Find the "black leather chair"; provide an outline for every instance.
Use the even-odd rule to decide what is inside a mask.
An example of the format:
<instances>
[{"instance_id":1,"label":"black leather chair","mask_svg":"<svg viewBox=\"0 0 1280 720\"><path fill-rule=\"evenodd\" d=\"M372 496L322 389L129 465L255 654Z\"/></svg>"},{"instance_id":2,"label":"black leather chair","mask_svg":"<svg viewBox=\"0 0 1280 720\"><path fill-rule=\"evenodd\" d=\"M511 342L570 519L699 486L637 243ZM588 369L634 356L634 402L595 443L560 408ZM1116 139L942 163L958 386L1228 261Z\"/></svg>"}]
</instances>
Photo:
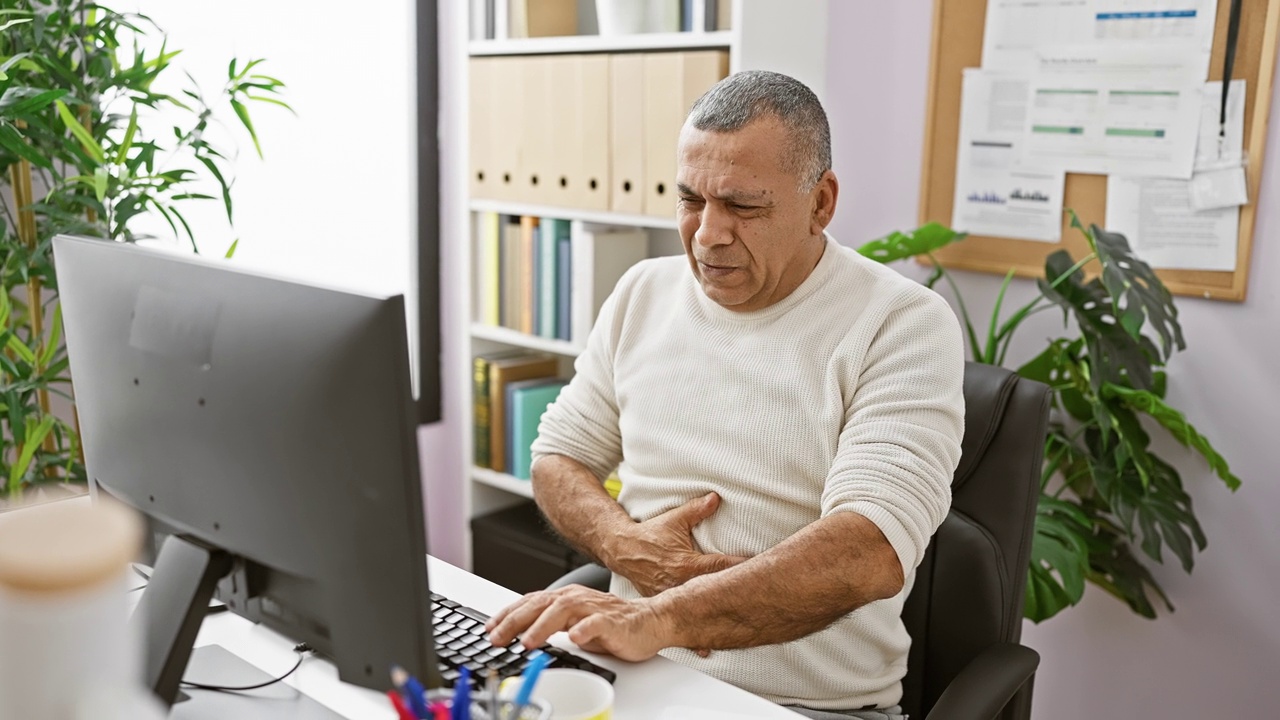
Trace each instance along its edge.
<instances>
[{"instance_id":1,"label":"black leather chair","mask_svg":"<svg viewBox=\"0 0 1280 720\"><path fill-rule=\"evenodd\" d=\"M902 615L912 639L901 707L913 718L943 720L1025 720L1030 714L1032 679L1040 658L1036 652L1019 644L1026 577L1039 488L1050 396L1048 387L995 366L967 363L965 373L966 429L962 444L962 457L954 477L952 507L925 554ZM553 587L576 583L607 590L609 573L598 565L588 565L562 577Z\"/></svg>"}]
</instances>

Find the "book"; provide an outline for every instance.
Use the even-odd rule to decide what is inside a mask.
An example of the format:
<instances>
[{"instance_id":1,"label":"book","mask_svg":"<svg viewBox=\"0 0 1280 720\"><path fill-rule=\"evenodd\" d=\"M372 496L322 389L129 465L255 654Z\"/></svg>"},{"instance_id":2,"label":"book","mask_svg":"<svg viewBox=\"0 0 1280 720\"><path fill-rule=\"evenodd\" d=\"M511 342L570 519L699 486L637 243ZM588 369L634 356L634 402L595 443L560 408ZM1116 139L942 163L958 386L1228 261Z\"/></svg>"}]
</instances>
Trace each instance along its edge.
<instances>
[{"instance_id":1,"label":"book","mask_svg":"<svg viewBox=\"0 0 1280 720\"><path fill-rule=\"evenodd\" d=\"M641 229L611 228L597 231L584 230L573 239L572 320L570 338L573 343L584 344L603 303L627 269L648 256L648 235Z\"/></svg>"},{"instance_id":2,"label":"book","mask_svg":"<svg viewBox=\"0 0 1280 720\"><path fill-rule=\"evenodd\" d=\"M516 355L520 352L508 350L483 354L473 358L473 430L474 462L476 466L487 468L491 466L490 431L490 409L489 364L495 360Z\"/></svg>"},{"instance_id":3,"label":"book","mask_svg":"<svg viewBox=\"0 0 1280 720\"><path fill-rule=\"evenodd\" d=\"M520 308L520 294L519 283L521 276L519 271L520 257L520 231L519 218L514 216L504 216L501 226L500 292L500 326L519 330Z\"/></svg>"},{"instance_id":4,"label":"book","mask_svg":"<svg viewBox=\"0 0 1280 720\"><path fill-rule=\"evenodd\" d=\"M508 384L506 389L507 401L508 442L507 455L507 472L517 478L527 480L531 478L531 446L536 438L539 422L550 404L554 402L567 382L560 379L536 379Z\"/></svg>"},{"instance_id":5,"label":"book","mask_svg":"<svg viewBox=\"0 0 1280 720\"><path fill-rule=\"evenodd\" d=\"M577 0L498 0L509 4L508 15L510 38L520 38L576 35L578 29Z\"/></svg>"},{"instance_id":6,"label":"book","mask_svg":"<svg viewBox=\"0 0 1280 720\"><path fill-rule=\"evenodd\" d=\"M558 279L559 245L562 238L568 238L570 229L570 221L558 219L544 219L540 227L537 287L538 321L537 334L545 338L554 339L558 337Z\"/></svg>"},{"instance_id":7,"label":"book","mask_svg":"<svg viewBox=\"0 0 1280 720\"><path fill-rule=\"evenodd\" d=\"M556 338L567 342L571 339L572 307L572 278L573 262L571 248L573 244L569 233L557 238L556 248L556 309L557 313Z\"/></svg>"},{"instance_id":8,"label":"book","mask_svg":"<svg viewBox=\"0 0 1280 720\"><path fill-rule=\"evenodd\" d=\"M476 298L475 319L480 323L496 326L501 325L500 310L501 218L497 213L483 212L478 214L478 232L476 252Z\"/></svg>"},{"instance_id":9,"label":"book","mask_svg":"<svg viewBox=\"0 0 1280 720\"><path fill-rule=\"evenodd\" d=\"M554 377L558 371L558 359L542 355L523 353L519 355L495 359L489 362L489 430L490 468L505 473L507 466L506 451L506 386L511 383L530 379Z\"/></svg>"},{"instance_id":10,"label":"book","mask_svg":"<svg viewBox=\"0 0 1280 720\"><path fill-rule=\"evenodd\" d=\"M534 310L536 305L534 272L535 256L535 247L534 236L539 224L539 218L524 215L520 220L518 272L520 276L518 283L518 316L519 320L516 329L528 335L535 335L534 318Z\"/></svg>"}]
</instances>

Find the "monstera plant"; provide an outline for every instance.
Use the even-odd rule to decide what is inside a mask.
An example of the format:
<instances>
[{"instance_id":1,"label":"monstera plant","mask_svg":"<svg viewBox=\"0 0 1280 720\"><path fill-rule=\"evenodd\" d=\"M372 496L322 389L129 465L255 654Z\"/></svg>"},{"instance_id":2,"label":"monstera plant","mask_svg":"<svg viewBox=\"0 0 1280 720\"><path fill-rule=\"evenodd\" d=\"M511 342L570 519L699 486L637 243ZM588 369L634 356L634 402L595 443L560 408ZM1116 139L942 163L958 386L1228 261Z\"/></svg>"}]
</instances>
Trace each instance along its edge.
<instances>
[{"instance_id":1,"label":"monstera plant","mask_svg":"<svg viewBox=\"0 0 1280 720\"><path fill-rule=\"evenodd\" d=\"M219 108L228 107L259 148L248 108L253 101L280 104L281 81L262 74L259 61L231 62L222 91L208 103L192 80L174 95L158 90L157 79L173 75L171 62L180 52L168 48L164 33L144 15L117 12L82 0L5 0L0 3L0 215L0 485L11 498L32 487L63 487L84 482L56 291L57 282L50 250L51 238L64 232L129 242L139 238L138 221L148 216L163 220L175 235L196 247L196 234L181 210L192 202L221 201L229 223L232 219L230 148L217 148L211 138ZM60 396L66 401L60 409L50 401Z\"/></svg>"},{"instance_id":2,"label":"monstera plant","mask_svg":"<svg viewBox=\"0 0 1280 720\"><path fill-rule=\"evenodd\" d=\"M864 256L883 262L917 256L933 266L927 285L943 280L950 284L974 361L1005 366L1012 337L1028 317L1046 310L1061 310L1064 319L1062 336L1049 340L1042 352L1014 369L1019 375L1048 384L1053 399L1026 592L1025 616L1039 622L1080 601L1088 581L1128 604L1136 614L1156 618L1156 599L1171 611L1173 606L1149 570L1149 561L1162 562L1167 549L1189 573L1197 553L1207 542L1177 470L1153 451L1143 417L1204 457L1212 471L1233 491L1241 484L1221 455L1165 397L1167 363L1185 344L1172 296L1151 268L1133 253L1124 237L1093 225L1086 228L1072 212L1071 226L1085 235L1091 252L1078 260L1063 249L1048 255L1036 298L1007 314L1002 303L1015 273L1008 272L981 335L954 280L932 252L964 236L938 224L928 224L910 233L896 233L858 248ZM1096 261L1097 275L1086 277L1085 268Z\"/></svg>"}]
</instances>

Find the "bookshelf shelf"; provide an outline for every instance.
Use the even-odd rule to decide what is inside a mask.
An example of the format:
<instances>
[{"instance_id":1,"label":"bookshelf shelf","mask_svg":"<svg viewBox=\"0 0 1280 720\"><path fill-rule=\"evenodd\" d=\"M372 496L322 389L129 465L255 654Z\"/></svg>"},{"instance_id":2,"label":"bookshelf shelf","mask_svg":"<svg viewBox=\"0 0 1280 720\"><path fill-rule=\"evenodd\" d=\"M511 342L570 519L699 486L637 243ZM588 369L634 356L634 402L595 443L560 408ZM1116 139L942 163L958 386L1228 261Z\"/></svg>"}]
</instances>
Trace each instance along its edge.
<instances>
[{"instance_id":1,"label":"bookshelf shelf","mask_svg":"<svg viewBox=\"0 0 1280 720\"><path fill-rule=\"evenodd\" d=\"M732 44L732 31L651 33L614 36L587 35L527 38L499 40L477 40L468 42L468 50L471 57L486 56L529 55L576 53L595 53L727 48Z\"/></svg>"},{"instance_id":2,"label":"bookshelf shelf","mask_svg":"<svg viewBox=\"0 0 1280 720\"><path fill-rule=\"evenodd\" d=\"M489 469L472 466L471 475L474 481L517 495L532 499L533 495L531 484L529 481L519 479L510 475Z\"/></svg>"},{"instance_id":3,"label":"bookshelf shelf","mask_svg":"<svg viewBox=\"0 0 1280 720\"><path fill-rule=\"evenodd\" d=\"M472 337L568 357L576 357L582 353L583 348L570 342L534 336L504 327L500 327L477 323L472 323L470 331Z\"/></svg>"},{"instance_id":4,"label":"bookshelf shelf","mask_svg":"<svg viewBox=\"0 0 1280 720\"><path fill-rule=\"evenodd\" d=\"M638 227L675 230L678 224L674 218L585 210L567 207L535 205L478 199L472 199L468 205L472 212L493 212L498 214L574 220L595 224Z\"/></svg>"}]
</instances>

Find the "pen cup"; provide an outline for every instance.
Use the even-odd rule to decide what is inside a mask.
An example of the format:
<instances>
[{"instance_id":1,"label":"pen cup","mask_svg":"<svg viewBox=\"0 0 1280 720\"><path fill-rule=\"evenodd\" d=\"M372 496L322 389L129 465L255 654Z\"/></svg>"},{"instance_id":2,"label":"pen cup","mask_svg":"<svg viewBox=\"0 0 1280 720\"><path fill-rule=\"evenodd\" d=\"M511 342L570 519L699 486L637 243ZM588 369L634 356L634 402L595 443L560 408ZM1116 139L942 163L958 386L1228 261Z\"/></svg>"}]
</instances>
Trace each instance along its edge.
<instances>
[{"instance_id":1,"label":"pen cup","mask_svg":"<svg viewBox=\"0 0 1280 720\"><path fill-rule=\"evenodd\" d=\"M542 671L532 692L534 702L542 701L550 706L549 720L611 720L614 701L614 690L612 685L602 677L586 671L566 668L553 668ZM521 678L513 677L503 681L501 695L505 698L514 696Z\"/></svg>"},{"instance_id":2,"label":"pen cup","mask_svg":"<svg viewBox=\"0 0 1280 720\"><path fill-rule=\"evenodd\" d=\"M482 692L473 693L471 704L471 720L549 720L553 717L551 706L545 701L534 698L517 718L514 704L510 698L499 698L496 708L491 707L486 694ZM427 690L426 697L430 703L439 702L451 706L454 692L450 689Z\"/></svg>"}]
</instances>

